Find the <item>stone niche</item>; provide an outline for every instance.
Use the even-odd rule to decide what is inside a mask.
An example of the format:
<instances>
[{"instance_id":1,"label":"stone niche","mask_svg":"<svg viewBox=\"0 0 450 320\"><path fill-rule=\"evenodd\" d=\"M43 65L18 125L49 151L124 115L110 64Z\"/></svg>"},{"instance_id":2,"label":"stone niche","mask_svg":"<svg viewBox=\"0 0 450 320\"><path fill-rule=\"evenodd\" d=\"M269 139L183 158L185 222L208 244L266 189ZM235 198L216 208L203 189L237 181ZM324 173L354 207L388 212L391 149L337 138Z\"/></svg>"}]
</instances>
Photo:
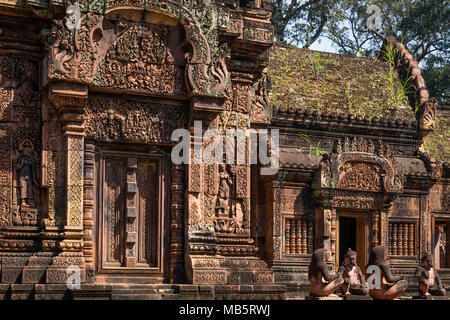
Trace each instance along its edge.
<instances>
[{"instance_id":1,"label":"stone niche","mask_svg":"<svg viewBox=\"0 0 450 320\"><path fill-rule=\"evenodd\" d=\"M1 151L0 158L0 228L17 227L37 227L40 223L42 208L40 183L41 185L41 124L40 93L37 89L37 67L35 63L24 59L0 56L0 147Z\"/></svg>"}]
</instances>

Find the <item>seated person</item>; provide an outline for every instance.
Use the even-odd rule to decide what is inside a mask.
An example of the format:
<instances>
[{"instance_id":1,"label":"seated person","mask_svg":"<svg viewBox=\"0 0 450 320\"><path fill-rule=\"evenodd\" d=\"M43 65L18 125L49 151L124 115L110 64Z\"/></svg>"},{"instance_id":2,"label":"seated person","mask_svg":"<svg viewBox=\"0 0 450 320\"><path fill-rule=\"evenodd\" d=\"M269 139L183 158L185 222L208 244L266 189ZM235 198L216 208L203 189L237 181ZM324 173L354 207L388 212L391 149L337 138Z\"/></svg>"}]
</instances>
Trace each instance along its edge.
<instances>
[{"instance_id":1,"label":"seated person","mask_svg":"<svg viewBox=\"0 0 450 320\"><path fill-rule=\"evenodd\" d=\"M327 268L326 264L326 250L323 248L314 251L311 262L309 268L308 277L310 281L310 290L311 294L317 296L321 297L330 296L338 296L332 293L341 286L344 282L342 276L339 272L335 275L330 275Z\"/></svg>"},{"instance_id":2,"label":"seated person","mask_svg":"<svg viewBox=\"0 0 450 320\"><path fill-rule=\"evenodd\" d=\"M376 300L394 300L407 289L408 283L403 276L393 275L390 266L388 262L388 256L386 251L385 246L377 246L372 249L369 261L368 267L371 265L375 265L379 267L381 272L380 277L381 275L381 284L380 288L369 289L369 293L372 298Z\"/></svg>"},{"instance_id":3,"label":"seated person","mask_svg":"<svg viewBox=\"0 0 450 320\"><path fill-rule=\"evenodd\" d=\"M365 280L365 278L359 266L357 266L357 252L353 251L349 248L344 256L344 260L343 264L342 264L337 272L342 274L345 283L341 286L341 290L344 294L361 295L368 295L368 289Z\"/></svg>"},{"instance_id":4,"label":"seated person","mask_svg":"<svg viewBox=\"0 0 450 320\"><path fill-rule=\"evenodd\" d=\"M434 265L433 260L434 258L432 254L428 253L422 257L421 265L417 268L415 276L419 279L419 292L424 296L431 296L429 295L438 296L446 296L446 291L443 285L437 270L433 268Z\"/></svg>"}]
</instances>

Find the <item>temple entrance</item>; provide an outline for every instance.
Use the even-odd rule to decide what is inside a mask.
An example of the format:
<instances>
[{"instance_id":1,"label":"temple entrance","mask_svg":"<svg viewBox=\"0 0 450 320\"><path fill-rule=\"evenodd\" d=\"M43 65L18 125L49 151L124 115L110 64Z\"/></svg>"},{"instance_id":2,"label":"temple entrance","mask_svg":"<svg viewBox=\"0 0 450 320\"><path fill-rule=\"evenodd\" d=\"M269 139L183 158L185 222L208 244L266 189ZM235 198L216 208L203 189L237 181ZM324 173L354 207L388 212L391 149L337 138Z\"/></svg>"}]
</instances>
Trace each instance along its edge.
<instances>
[{"instance_id":1,"label":"temple entrance","mask_svg":"<svg viewBox=\"0 0 450 320\"><path fill-rule=\"evenodd\" d=\"M337 241L338 243L337 247L338 251L337 258L338 256L338 264L341 265L345 254L350 247L353 250L357 251L358 255L358 264L364 272L366 261L366 253L367 249L366 242L365 216L360 214L339 214L338 224L338 228L339 232Z\"/></svg>"},{"instance_id":2,"label":"temple entrance","mask_svg":"<svg viewBox=\"0 0 450 320\"><path fill-rule=\"evenodd\" d=\"M436 220L434 226L434 239L433 246L434 244L435 268L450 268L450 221Z\"/></svg>"},{"instance_id":3,"label":"temple entrance","mask_svg":"<svg viewBox=\"0 0 450 320\"><path fill-rule=\"evenodd\" d=\"M163 257L164 205L163 196L164 176L162 168L162 159L156 156L147 156L142 154L105 152L101 154L99 176L100 184L98 208L98 266L99 272L112 273L136 273L163 274Z\"/></svg>"}]
</instances>

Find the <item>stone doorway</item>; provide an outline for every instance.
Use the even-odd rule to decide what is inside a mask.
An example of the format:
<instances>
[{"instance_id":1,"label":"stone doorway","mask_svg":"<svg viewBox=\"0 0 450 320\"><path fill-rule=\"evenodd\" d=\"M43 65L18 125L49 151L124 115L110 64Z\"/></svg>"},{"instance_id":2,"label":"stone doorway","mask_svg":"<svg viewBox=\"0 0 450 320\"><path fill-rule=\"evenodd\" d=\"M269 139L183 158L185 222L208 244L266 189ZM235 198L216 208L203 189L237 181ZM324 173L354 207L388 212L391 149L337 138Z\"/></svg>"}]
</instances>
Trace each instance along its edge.
<instances>
[{"instance_id":1,"label":"stone doorway","mask_svg":"<svg viewBox=\"0 0 450 320\"><path fill-rule=\"evenodd\" d=\"M446 268L450 268L450 220L436 220L434 224L434 230L433 245L435 261L435 267L441 269Z\"/></svg>"},{"instance_id":2,"label":"stone doorway","mask_svg":"<svg viewBox=\"0 0 450 320\"><path fill-rule=\"evenodd\" d=\"M338 266L342 264L344 256L348 249L349 248L358 252L357 261L363 272L365 269L368 247L366 227L366 218L364 214L344 213L340 213L338 216L338 224L337 228L338 232L337 243L337 258Z\"/></svg>"},{"instance_id":3,"label":"stone doorway","mask_svg":"<svg viewBox=\"0 0 450 320\"><path fill-rule=\"evenodd\" d=\"M99 273L116 274L144 273L162 276L164 272L164 227L165 223L164 214L164 163L161 157L131 152L109 152L101 152L99 171L98 224L98 269Z\"/></svg>"}]
</instances>

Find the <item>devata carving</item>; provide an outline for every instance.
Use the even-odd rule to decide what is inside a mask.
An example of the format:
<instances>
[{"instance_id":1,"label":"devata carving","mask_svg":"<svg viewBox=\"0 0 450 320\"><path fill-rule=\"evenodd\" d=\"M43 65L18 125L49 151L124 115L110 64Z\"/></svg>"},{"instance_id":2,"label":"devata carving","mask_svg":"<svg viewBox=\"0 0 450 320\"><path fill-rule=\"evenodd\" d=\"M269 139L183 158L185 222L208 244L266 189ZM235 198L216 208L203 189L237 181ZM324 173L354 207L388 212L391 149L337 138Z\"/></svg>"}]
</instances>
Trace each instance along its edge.
<instances>
[{"instance_id":1,"label":"devata carving","mask_svg":"<svg viewBox=\"0 0 450 320\"><path fill-rule=\"evenodd\" d=\"M95 139L109 141L113 140L120 141L128 141L146 143L172 143L170 139L173 130L184 127L185 123L185 115L183 107L139 101L119 99L115 99L107 97L93 97L89 99L86 109L86 128L87 136Z\"/></svg>"},{"instance_id":2,"label":"devata carving","mask_svg":"<svg viewBox=\"0 0 450 320\"><path fill-rule=\"evenodd\" d=\"M230 197L230 185L232 185L232 181L229 174L228 174L226 165L222 164L219 167L219 185L217 201L216 208L216 217L227 217L229 213L229 209L230 205L229 201Z\"/></svg>"},{"instance_id":3,"label":"devata carving","mask_svg":"<svg viewBox=\"0 0 450 320\"><path fill-rule=\"evenodd\" d=\"M31 61L9 57L0 56L0 143L0 226L34 226L38 224L38 213L41 204L40 200L39 175L41 142L40 129L41 123L39 103L40 99L39 93L35 91L37 80L37 73L35 64Z\"/></svg>"},{"instance_id":4,"label":"devata carving","mask_svg":"<svg viewBox=\"0 0 450 320\"><path fill-rule=\"evenodd\" d=\"M235 198L236 197L231 198L231 190L232 186L236 191L236 186L232 181L238 179L239 174L236 170L236 165L231 169L234 176L234 180L230 175L227 168L228 165L224 164L219 164L219 183L217 199L215 208L216 214L214 221L214 228L216 232L225 233L232 233L241 234L246 232L245 228L249 228L246 223L248 212L248 205L245 199L241 201Z\"/></svg>"},{"instance_id":5,"label":"devata carving","mask_svg":"<svg viewBox=\"0 0 450 320\"><path fill-rule=\"evenodd\" d=\"M30 140L25 140L19 150L21 153L17 161L16 167L18 180L19 190L19 202L21 210L27 207L36 207L36 201L35 199L36 193L34 189L38 186L37 175L36 173L35 162L33 158L34 147Z\"/></svg>"}]
</instances>

